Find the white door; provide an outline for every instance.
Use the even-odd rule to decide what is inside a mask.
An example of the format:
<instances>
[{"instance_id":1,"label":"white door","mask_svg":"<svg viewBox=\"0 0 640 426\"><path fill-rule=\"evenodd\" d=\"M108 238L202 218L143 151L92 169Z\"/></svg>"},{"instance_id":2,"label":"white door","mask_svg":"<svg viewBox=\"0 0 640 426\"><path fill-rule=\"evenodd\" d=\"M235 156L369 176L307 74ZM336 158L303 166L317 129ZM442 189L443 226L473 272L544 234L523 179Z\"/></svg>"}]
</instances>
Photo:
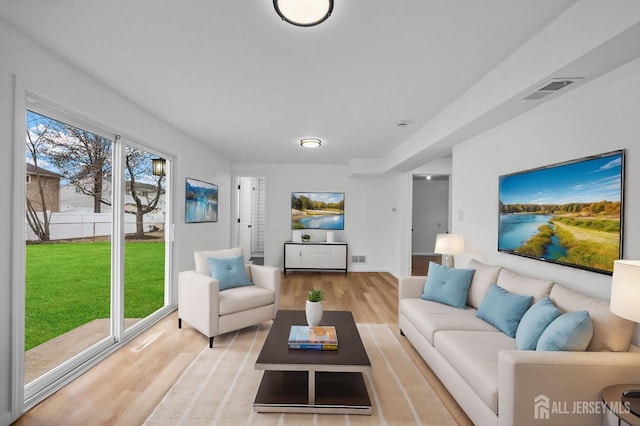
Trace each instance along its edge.
<instances>
[{"instance_id":1,"label":"white door","mask_svg":"<svg viewBox=\"0 0 640 426\"><path fill-rule=\"evenodd\" d=\"M239 190L238 188L239 208L238 216L239 220L239 245L242 249L245 260L249 260L251 257L251 240L252 232L251 214L252 178L248 177L239 177L238 180Z\"/></svg>"}]
</instances>

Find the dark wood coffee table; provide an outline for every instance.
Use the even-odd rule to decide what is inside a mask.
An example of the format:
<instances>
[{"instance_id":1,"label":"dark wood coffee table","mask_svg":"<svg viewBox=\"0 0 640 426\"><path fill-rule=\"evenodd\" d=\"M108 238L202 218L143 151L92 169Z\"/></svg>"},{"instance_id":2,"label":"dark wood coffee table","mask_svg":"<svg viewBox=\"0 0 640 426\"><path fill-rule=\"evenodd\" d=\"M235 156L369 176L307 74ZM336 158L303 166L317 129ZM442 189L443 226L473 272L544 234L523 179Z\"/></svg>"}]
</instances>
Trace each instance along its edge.
<instances>
[{"instance_id":1,"label":"dark wood coffee table","mask_svg":"<svg viewBox=\"0 0 640 426\"><path fill-rule=\"evenodd\" d=\"M335 325L338 339L338 351L296 350L288 350L288 337L291 325L306 325L305 311L279 310L256 362L256 369L265 371L254 402L254 410L258 412L328 413L337 414L360 414L371 415L372 408L362 372L371 372L371 365L351 313L346 311L324 311L322 325Z\"/></svg>"}]
</instances>

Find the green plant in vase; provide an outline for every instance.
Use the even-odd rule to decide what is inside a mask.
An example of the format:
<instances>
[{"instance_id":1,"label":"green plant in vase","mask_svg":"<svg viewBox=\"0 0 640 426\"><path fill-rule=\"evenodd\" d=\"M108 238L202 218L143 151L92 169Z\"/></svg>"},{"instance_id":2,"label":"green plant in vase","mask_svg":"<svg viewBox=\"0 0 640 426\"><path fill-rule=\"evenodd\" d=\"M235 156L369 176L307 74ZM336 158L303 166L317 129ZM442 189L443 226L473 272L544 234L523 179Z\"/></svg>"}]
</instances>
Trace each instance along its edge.
<instances>
[{"instance_id":1,"label":"green plant in vase","mask_svg":"<svg viewBox=\"0 0 640 426\"><path fill-rule=\"evenodd\" d=\"M301 240L304 242L309 242L311 237L309 234L304 234L302 235L301 236Z\"/></svg>"},{"instance_id":2,"label":"green plant in vase","mask_svg":"<svg viewBox=\"0 0 640 426\"><path fill-rule=\"evenodd\" d=\"M309 326L315 326L319 325L322 319L323 312L322 301L325 295L322 289L317 288L313 288L308 294L306 303L305 308L306 319Z\"/></svg>"},{"instance_id":3,"label":"green plant in vase","mask_svg":"<svg viewBox=\"0 0 640 426\"><path fill-rule=\"evenodd\" d=\"M311 302L320 302L325 299L324 298L324 293L322 289L316 288L314 288L308 292L308 300Z\"/></svg>"}]
</instances>

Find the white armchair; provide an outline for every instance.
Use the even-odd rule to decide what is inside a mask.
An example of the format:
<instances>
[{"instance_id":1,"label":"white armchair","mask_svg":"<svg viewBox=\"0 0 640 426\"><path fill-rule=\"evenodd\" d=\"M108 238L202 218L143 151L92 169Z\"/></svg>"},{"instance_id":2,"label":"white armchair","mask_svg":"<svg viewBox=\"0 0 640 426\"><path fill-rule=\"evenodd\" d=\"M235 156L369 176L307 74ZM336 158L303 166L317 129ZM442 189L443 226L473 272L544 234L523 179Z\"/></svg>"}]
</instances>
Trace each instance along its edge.
<instances>
[{"instance_id":1,"label":"white armchair","mask_svg":"<svg viewBox=\"0 0 640 426\"><path fill-rule=\"evenodd\" d=\"M209 346L212 348L214 337L223 334L273 319L279 307L281 275L279 268L245 263L245 270L253 285L231 288L221 291L219 281L211 277L207 259L213 257L228 257L241 255L241 248L213 251L198 251L194 252L195 270L179 272L178 327L182 329L182 319L209 338Z\"/></svg>"}]
</instances>

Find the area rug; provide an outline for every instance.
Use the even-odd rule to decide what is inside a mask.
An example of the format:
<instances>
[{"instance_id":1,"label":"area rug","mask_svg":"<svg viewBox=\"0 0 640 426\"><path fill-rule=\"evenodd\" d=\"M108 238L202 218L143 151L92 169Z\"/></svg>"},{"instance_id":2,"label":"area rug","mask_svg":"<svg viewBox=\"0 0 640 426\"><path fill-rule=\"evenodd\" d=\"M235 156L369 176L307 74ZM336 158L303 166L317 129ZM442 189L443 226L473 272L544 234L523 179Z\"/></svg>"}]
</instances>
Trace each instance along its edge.
<instances>
[{"instance_id":1,"label":"area rug","mask_svg":"<svg viewBox=\"0 0 640 426\"><path fill-rule=\"evenodd\" d=\"M252 406L263 372L254 368L256 360L268 332L270 323L265 323L215 338L213 349L206 347L167 393L144 423L149 426L160 425L287 425L291 424L336 425L457 425L452 416L402 347L391 326L387 324L358 324L358 328L372 365L372 372L365 374L365 381L373 407L372 416L354 415L255 413Z\"/></svg>"}]
</instances>

